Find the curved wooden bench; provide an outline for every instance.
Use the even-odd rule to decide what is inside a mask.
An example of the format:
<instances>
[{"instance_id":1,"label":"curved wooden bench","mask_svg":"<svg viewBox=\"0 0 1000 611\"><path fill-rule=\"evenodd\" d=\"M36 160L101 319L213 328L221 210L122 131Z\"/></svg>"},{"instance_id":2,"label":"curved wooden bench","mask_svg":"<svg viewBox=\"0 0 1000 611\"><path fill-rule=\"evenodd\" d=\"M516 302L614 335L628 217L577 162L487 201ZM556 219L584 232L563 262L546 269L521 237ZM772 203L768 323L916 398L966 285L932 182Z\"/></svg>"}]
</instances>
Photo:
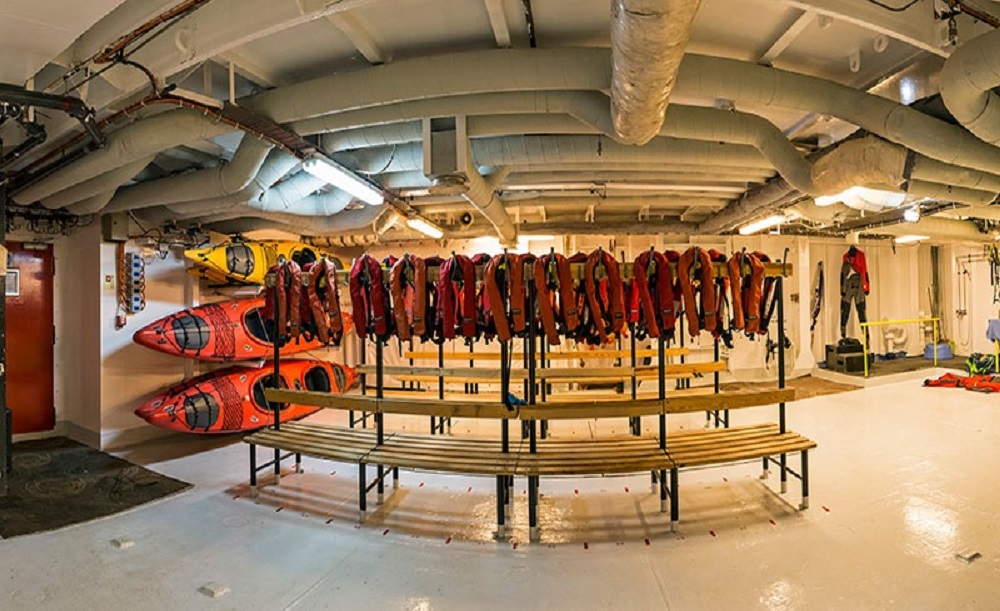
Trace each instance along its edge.
<instances>
[{"instance_id":1,"label":"curved wooden bench","mask_svg":"<svg viewBox=\"0 0 1000 611\"><path fill-rule=\"evenodd\" d=\"M676 527L679 517L679 495L678 474L681 469L763 459L764 477L771 461L781 467L783 493L788 472L802 481L802 510L808 507L808 450L817 447L814 441L771 424L669 433L664 444L655 438L634 436L575 440L542 440L536 443L512 441L505 452L501 440L392 433L384 434L380 444L376 431L296 422L282 424L281 430L265 429L244 438L251 447L251 493L256 494L255 446L291 451L300 454L359 465L359 507L364 516L367 493L377 485L381 501L387 468L397 484L399 468L437 472L496 476L497 480L498 533L504 534L505 506L509 509L513 476L527 476L532 537L537 536L538 486L540 477L583 475L606 475L651 472L660 492L662 512L670 499L671 526ZM795 390L733 391L709 395L676 395L661 399L578 401L568 404L525 405L511 411L494 401L428 401L364 396L347 396L283 389L267 389L266 396L271 401L312 405L331 409L358 410L384 414L536 420L609 418L685 413L713 409L736 409L792 401ZM787 466L786 454L801 453L801 473L796 473ZM377 479L369 485L366 468L373 465L379 469Z\"/></svg>"}]
</instances>

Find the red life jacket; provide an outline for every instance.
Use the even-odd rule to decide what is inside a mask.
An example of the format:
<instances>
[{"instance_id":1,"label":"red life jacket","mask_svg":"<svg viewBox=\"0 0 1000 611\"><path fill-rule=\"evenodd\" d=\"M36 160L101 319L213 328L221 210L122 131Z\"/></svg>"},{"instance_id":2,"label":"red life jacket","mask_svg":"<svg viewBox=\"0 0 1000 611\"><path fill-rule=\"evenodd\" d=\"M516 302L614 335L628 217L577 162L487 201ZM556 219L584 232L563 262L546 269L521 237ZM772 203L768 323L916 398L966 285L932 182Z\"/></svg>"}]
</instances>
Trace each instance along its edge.
<instances>
[{"instance_id":1,"label":"red life jacket","mask_svg":"<svg viewBox=\"0 0 1000 611\"><path fill-rule=\"evenodd\" d=\"M576 301L576 293L567 258L560 254L553 253L537 258L532 265L541 325L550 345L560 345L560 332L568 335L573 333L579 324L579 318Z\"/></svg>"},{"instance_id":2,"label":"red life jacket","mask_svg":"<svg viewBox=\"0 0 1000 611\"><path fill-rule=\"evenodd\" d=\"M694 337L698 335L701 329L709 330L717 338L718 332L716 317L716 305L714 285L714 270L712 262L707 251L698 247L691 247L680 258L678 265L678 277L690 334ZM696 299L696 289L691 276L696 260L700 266L698 292L700 292L700 309Z\"/></svg>"},{"instance_id":3,"label":"red life jacket","mask_svg":"<svg viewBox=\"0 0 1000 611\"><path fill-rule=\"evenodd\" d=\"M762 261L753 253L734 254L729 263L730 277L735 273L740 282L732 285L734 304L738 298L740 302L740 311L743 318L743 324L742 328L749 337L759 332L765 271ZM743 275L744 270L740 269L742 260L743 265L750 265L750 274Z\"/></svg>"},{"instance_id":4,"label":"red life jacket","mask_svg":"<svg viewBox=\"0 0 1000 611\"><path fill-rule=\"evenodd\" d=\"M473 340L478 336L476 293L476 271L472 259L463 255L455 254L443 262L439 269L439 277L437 285L438 323L443 339L455 339L457 330L466 339Z\"/></svg>"},{"instance_id":5,"label":"red life jacket","mask_svg":"<svg viewBox=\"0 0 1000 611\"><path fill-rule=\"evenodd\" d=\"M379 262L371 256L365 254L355 260L349 276L349 288L356 331L359 337L363 339L366 335L377 341L387 341L392 329L389 314L391 310L389 295L384 283L382 268Z\"/></svg>"},{"instance_id":6,"label":"red life jacket","mask_svg":"<svg viewBox=\"0 0 1000 611\"><path fill-rule=\"evenodd\" d=\"M674 304L674 282L670 263L665 255L657 253L653 249L640 254L636 259L633 266L632 297L633 308L631 314L631 321L637 325L637 332L643 332L651 338L658 338L662 331L668 338L673 336L676 319Z\"/></svg>"},{"instance_id":7,"label":"red life jacket","mask_svg":"<svg viewBox=\"0 0 1000 611\"><path fill-rule=\"evenodd\" d=\"M309 274L306 289L306 298L303 302L303 308L308 309L310 330L325 344L339 345L343 335L343 320L339 302L339 286L337 280L337 270L332 260L323 257L320 260L307 264L302 271ZM307 320L304 314L303 321Z\"/></svg>"},{"instance_id":8,"label":"red life jacket","mask_svg":"<svg viewBox=\"0 0 1000 611\"><path fill-rule=\"evenodd\" d=\"M269 271L275 275L277 290L271 288L265 289L265 306L261 316L266 320L274 321L276 332L280 338L298 338L301 330L302 314L301 308L302 296L301 267L293 261L289 260L271 267Z\"/></svg>"},{"instance_id":9,"label":"red life jacket","mask_svg":"<svg viewBox=\"0 0 1000 611\"><path fill-rule=\"evenodd\" d=\"M758 334L763 335L767 334L771 318L774 312L773 298L774 294L773 288L776 280L774 277L764 277L762 285L759 309L759 325ZM763 263L767 263L771 261L770 257L764 253L756 250L753 254L761 265L763 275Z\"/></svg>"},{"instance_id":10,"label":"red life jacket","mask_svg":"<svg viewBox=\"0 0 1000 611\"><path fill-rule=\"evenodd\" d=\"M514 335L522 334L526 329L525 295L523 277L523 265L519 256L513 254L501 255L493 256L486 265L484 271L484 289L497 335L500 341L506 342ZM510 318L509 322L506 312L509 300Z\"/></svg>"},{"instance_id":11,"label":"red life jacket","mask_svg":"<svg viewBox=\"0 0 1000 611\"><path fill-rule=\"evenodd\" d=\"M424 260L414 255L406 254L396 261L390 270L390 290L392 301L392 310L395 321L396 333L400 340L409 341L414 335L423 339L427 333L427 313L428 307L427 274Z\"/></svg>"},{"instance_id":12,"label":"red life jacket","mask_svg":"<svg viewBox=\"0 0 1000 611\"><path fill-rule=\"evenodd\" d=\"M598 249L587 257L585 265L584 284L590 321L596 331L596 336L601 344L609 343L611 336L621 335L625 325L625 309L622 283L619 264L612 255L602 249ZM606 274L606 279L596 279L596 272L599 267L604 267Z\"/></svg>"}]
</instances>

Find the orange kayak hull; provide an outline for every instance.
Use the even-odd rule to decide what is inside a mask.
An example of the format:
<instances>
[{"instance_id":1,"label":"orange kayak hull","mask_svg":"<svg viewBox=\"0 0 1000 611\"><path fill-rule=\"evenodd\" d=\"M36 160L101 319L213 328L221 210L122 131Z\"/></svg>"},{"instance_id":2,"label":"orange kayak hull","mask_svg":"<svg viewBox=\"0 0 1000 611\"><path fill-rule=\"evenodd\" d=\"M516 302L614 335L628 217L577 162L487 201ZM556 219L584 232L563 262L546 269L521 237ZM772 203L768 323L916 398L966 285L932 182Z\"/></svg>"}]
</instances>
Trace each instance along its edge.
<instances>
[{"instance_id":1,"label":"orange kayak hull","mask_svg":"<svg viewBox=\"0 0 1000 611\"><path fill-rule=\"evenodd\" d=\"M273 424L274 412L264 398L264 389L273 387L273 369L269 367L258 369L232 367L200 376L167 389L135 410L135 415L153 425L169 430L198 434L222 434L255 430ZM339 364L316 360L290 360L281 364L281 387L303 389L340 394L355 385L358 375L353 369ZM319 411L319 407L287 404L279 411L281 423L299 419Z\"/></svg>"},{"instance_id":2,"label":"orange kayak hull","mask_svg":"<svg viewBox=\"0 0 1000 611\"><path fill-rule=\"evenodd\" d=\"M184 310L158 320L137 331L133 336L133 341L148 348L164 353L207 362L230 362L244 360L271 359L274 353L273 343L268 340L260 313L264 305L264 298L225 301ZM301 337L288 343L281 348L281 355L286 356L322 348L322 343L317 339L309 340ZM345 332L350 326L351 320L345 316Z\"/></svg>"}]
</instances>

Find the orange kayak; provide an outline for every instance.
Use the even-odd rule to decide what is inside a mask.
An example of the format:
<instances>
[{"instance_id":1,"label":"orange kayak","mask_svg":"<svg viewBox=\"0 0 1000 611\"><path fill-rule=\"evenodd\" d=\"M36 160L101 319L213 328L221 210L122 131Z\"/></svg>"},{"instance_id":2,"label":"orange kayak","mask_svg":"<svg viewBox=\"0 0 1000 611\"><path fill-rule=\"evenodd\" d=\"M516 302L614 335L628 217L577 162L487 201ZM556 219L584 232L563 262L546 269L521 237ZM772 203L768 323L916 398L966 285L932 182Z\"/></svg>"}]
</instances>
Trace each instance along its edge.
<instances>
[{"instance_id":1,"label":"orange kayak","mask_svg":"<svg viewBox=\"0 0 1000 611\"><path fill-rule=\"evenodd\" d=\"M137 331L133 336L133 341L148 348L169 354L211 362L229 362L243 360L269 359L273 357L274 347L268 336L261 314L265 299L254 298L220 302L184 310L158 320ZM280 353L284 356L313 350L323 347L319 339L307 340L301 337L283 346ZM350 316L344 315L345 333L350 327Z\"/></svg>"},{"instance_id":2,"label":"orange kayak","mask_svg":"<svg viewBox=\"0 0 1000 611\"><path fill-rule=\"evenodd\" d=\"M258 429L273 424L274 412L265 399L264 390L273 387L273 369L269 367L258 369L232 367L197 377L168 389L135 410L135 414L150 424L171 430L201 434L230 433ZM355 384L358 374L352 369L343 365L316 360L290 360L281 364L281 387L341 394ZM282 407L279 413L281 422L300 419L322 408L290 404Z\"/></svg>"}]
</instances>

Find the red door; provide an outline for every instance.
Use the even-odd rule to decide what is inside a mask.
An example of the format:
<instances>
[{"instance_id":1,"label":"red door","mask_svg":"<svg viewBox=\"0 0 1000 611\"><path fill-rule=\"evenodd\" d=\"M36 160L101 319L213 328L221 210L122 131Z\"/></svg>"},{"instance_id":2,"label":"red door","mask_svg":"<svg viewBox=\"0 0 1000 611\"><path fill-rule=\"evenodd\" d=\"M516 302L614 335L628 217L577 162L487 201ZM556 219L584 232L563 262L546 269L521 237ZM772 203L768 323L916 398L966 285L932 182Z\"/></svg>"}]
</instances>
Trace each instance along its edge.
<instances>
[{"instance_id":1,"label":"red door","mask_svg":"<svg viewBox=\"0 0 1000 611\"><path fill-rule=\"evenodd\" d=\"M8 381L7 400L13 415L13 433L17 434L52 430L55 425L53 375L53 345L54 341L53 312L53 254L51 245L25 244L14 242L6 242L9 252L6 291L6 312Z\"/></svg>"}]
</instances>

